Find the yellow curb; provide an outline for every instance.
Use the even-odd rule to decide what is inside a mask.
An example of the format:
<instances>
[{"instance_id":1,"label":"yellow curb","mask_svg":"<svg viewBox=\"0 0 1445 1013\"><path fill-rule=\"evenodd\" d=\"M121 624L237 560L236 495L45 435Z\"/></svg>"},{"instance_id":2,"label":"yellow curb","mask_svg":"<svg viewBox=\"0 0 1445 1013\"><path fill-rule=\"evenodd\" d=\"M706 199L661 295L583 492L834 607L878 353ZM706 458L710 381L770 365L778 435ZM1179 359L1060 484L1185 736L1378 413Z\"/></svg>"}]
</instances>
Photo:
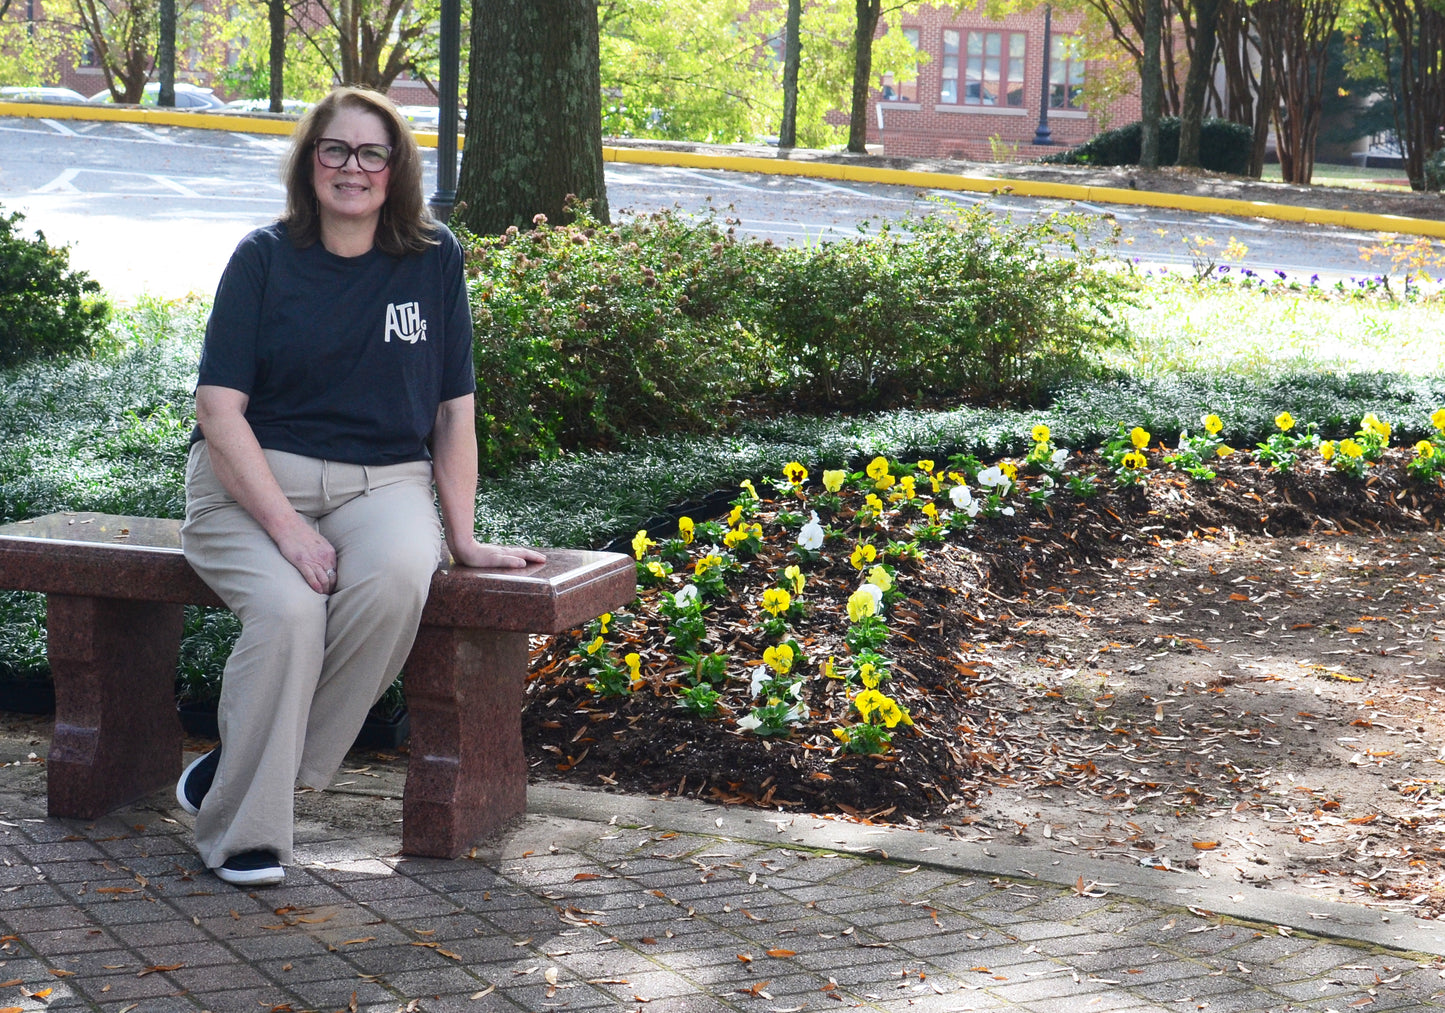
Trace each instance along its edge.
<instances>
[{"instance_id":1,"label":"yellow curb","mask_svg":"<svg viewBox=\"0 0 1445 1013\"><path fill-rule=\"evenodd\" d=\"M1394 216L1229 199L1069 184L981 177L814 162L799 162L752 156L723 156L641 149L604 147L604 158L611 161L777 174L972 192L1012 194L1016 196L1155 207L1224 215L1332 225L1363 231L1408 234L1445 238L1445 222Z\"/></svg>"},{"instance_id":2,"label":"yellow curb","mask_svg":"<svg viewBox=\"0 0 1445 1013\"><path fill-rule=\"evenodd\" d=\"M1338 226L1354 230L1445 238L1445 221L1149 191L878 168L855 165L744 156L717 155L603 146L604 161L701 168L985 193L1005 193L1017 196L1162 208L1212 214ZM250 115L185 112L136 106L78 105L0 102L0 117L87 120L139 123L289 136L296 121ZM436 148L438 135L420 131L415 134L419 147Z\"/></svg>"}]
</instances>

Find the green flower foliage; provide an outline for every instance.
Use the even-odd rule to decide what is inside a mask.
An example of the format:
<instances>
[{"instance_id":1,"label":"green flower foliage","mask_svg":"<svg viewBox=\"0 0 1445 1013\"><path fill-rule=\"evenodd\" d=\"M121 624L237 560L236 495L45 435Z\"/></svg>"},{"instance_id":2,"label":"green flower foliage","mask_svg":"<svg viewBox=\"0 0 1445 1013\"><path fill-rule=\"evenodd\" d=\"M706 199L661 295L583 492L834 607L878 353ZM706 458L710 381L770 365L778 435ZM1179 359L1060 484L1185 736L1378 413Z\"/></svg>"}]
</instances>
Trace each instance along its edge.
<instances>
[{"instance_id":1,"label":"green flower foliage","mask_svg":"<svg viewBox=\"0 0 1445 1013\"><path fill-rule=\"evenodd\" d=\"M100 297L100 285L83 272L70 270L68 249L50 246L40 232L31 238L21 234L18 227L24 216L20 213L0 214L0 321L4 321L4 340L0 342L0 369L34 359L89 353L104 331L110 308Z\"/></svg>"}]
</instances>

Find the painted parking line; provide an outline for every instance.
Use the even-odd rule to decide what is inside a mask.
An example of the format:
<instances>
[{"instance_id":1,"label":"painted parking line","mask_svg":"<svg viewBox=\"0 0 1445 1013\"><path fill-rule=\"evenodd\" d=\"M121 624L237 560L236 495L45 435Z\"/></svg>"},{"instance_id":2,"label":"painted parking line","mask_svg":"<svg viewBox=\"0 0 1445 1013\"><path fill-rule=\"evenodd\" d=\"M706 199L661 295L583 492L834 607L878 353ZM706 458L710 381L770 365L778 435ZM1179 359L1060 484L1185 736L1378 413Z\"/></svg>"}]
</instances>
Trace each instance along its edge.
<instances>
[{"instance_id":1,"label":"painted parking line","mask_svg":"<svg viewBox=\"0 0 1445 1013\"><path fill-rule=\"evenodd\" d=\"M195 192L178 181L170 177L157 174L147 174L147 177L160 186L170 189L185 197L197 199L202 199L203 195Z\"/></svg>"},{"instance_id":2,"label":"painted parking line","mask_svg":"<svg viewBox=\"0 0 1445 1013\"><path fill-rule=\"evenodd\" d=\"M123 127L146 138L146 139L156 143L169 144L173 145L177 142L173 139L157 133L151 128L142 124L122 123Z\"/></svg>"},{"instance_id":3,"label":"painted parking line","mask_svg":"<svg viewBox=\"0 0 1445 1013\"><path fill-rule=\"evenodd\" d=\"M62 136L78 136L76 131L56 120L47 118L40 121Z\"/></svg>"},{"instance_id":4,"label":"painted parking line","mask_svg":"<svg viewBox=\"0 0 1445 1013\"><path fill-rule=\"evenodd\" d=\"M288 142L280 141L268 136L259 136L233 131L230 136L250 146L261 148L270 152L281 153L288 151L290 146Z\"/></svg>"},{"instance_id":5,"label":"painted parking line","mask_svg":"<svg viewBox=\"0 0 1445 1013\"><path fill-rule=\"evenodd\" d=\"M49 193L78 194L82 192L75 186L73 181L79 174L81 170L74 168L63 170L57 177L32 192L39 194Z\"/></svg>"}]
</instances>

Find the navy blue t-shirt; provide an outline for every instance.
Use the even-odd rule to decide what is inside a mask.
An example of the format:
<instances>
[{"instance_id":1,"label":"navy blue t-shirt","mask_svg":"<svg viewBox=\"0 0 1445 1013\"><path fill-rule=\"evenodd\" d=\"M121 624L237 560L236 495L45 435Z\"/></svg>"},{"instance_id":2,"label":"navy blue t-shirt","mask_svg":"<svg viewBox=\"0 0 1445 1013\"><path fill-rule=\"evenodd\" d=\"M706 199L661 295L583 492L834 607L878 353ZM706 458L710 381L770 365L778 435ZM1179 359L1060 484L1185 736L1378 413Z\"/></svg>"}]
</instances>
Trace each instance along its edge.
<instances>
[{"instance_id":1,"label":"navy blue t-shirt","mask_svg":"<svg viewBox=\"0 0 1445 1013\"><path fill-rule=\"evenodd\" d=\"M238 246L222 276L209 320L199 370L199 384L233 388L250 396L245 416L263 448L353 464L383 465L428 459L427 443L440 402L475 392L471 319L465 290L462 251L453 234L438 225L439 245L398 259L376 249L354 259L333 255L319 242L305 249L294 248L282 223L251 232Z\"/></svg>"}]
</instances>

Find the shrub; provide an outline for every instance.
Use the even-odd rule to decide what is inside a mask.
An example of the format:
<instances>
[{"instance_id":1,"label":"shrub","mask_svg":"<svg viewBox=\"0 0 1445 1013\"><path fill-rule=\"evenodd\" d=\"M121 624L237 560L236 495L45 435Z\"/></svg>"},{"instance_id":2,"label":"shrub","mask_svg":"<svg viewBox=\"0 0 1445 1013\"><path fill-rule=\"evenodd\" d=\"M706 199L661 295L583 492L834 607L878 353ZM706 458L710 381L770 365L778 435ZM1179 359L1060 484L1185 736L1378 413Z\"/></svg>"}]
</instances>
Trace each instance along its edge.
<instances>
[{"instance_id":1,"label":"shrub","mask_svg":"<svg viewBox=\"0 0 1445 1013\"><path fill-rule=\"evenodd\" d=\"M1210 118L1203 121L1200 143L1200 160L1203 169L1242 176L1248 173L1253 139L1251 127L1218 118ZM1135 122L1099 134L1083 145L1043 158L1047 163L1110 166L1139 164L1142 139L1142 123ZM1177 161L1180 129L1179 117L1165 117L1160 120L1159 143L1159 160L1161 165L1171 165Z\"/></svg>"},{"instance_id":2,"label":"shrub","mask_svg":"<svg viewBox=\"0 0 1445 1013\"><path fill-rule=\"evenodd\" d=\"M798 390L811 390L826 408L878 407L941 396L983 400L1035 400L1048 385L1083 369L1087 349L1124 341L1124 329L1113 313L1127 286L1119 274L1098 270L1095 250L1079 241L1093 222L1080 216L1059 216L1026 224L1002 223L980 208L913 217L873 238L783 251L776 269L760 281L768 326L791 381Z\"/></svg>"},{"instance_id":3,"label":"shrub","mask_svg":"<svg viewBox=\"0 0 1445 1013\"><path fill-rule=\"evenodd\" d=\"M465 236L475 332L478 432L483 465L494 468L524 456L549 456L567 448L611 445L623 433L712 429L723 407L758 375L760 362L747 304L757 266L771 257L772 246L739 243L710 217L695 225L668 211L607 227L579 208L574 224L555 227L542 220L534 230L484 238Z\"/></svg>"},{"instance_id":4,"label":"shrub","mask_svg":"<svg viewBox=\"0 0 1445 1013\"><path fill-rule=\"evenodd\" d=\"M8 215L0 213L0 316L4 329L0 347L0 369L36 358L88 353L103 330L110 310L100 296L100 285L83 272L69 270L68 250L48 245L40 232L32 238L19 234L18 227L24 216L18 212Z\"/></svg>"}]
</instances>

